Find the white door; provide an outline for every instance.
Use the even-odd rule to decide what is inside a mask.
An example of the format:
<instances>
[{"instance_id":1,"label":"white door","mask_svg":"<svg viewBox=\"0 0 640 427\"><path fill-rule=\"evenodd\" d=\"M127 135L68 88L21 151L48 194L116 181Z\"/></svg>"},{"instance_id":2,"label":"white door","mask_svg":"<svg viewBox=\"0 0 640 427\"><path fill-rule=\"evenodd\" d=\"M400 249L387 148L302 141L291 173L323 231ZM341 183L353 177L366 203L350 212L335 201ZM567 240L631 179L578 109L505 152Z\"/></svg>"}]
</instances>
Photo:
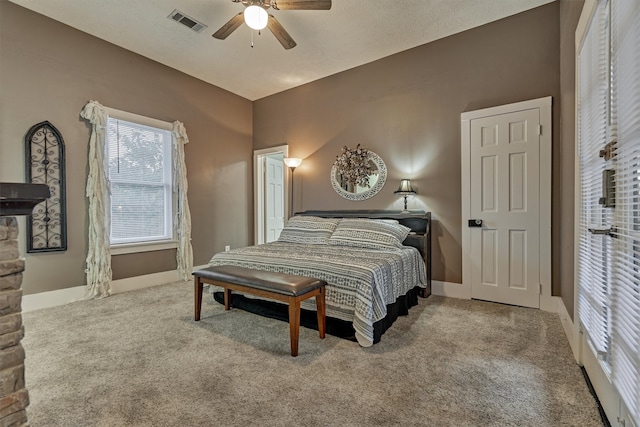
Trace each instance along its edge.
<instances>
[{"instance_id":1,"label":"white door","mask_svg":"<svg viewBox=\"0 0 640 427\"><path fill-rule=\"evenodd\" d=\"M271 242L277 240L284 226L284 166L282 160L266 157L265 164L265 242Z\"/></svg>"},{"instance_id":2,"label":"white door","mask_svg":"<svg viewBox=\"0 0 640 427\"><path fill-rule=\"evenodd\" d=\"M535 108L526 110L478 118L470 120L470 220L477 220L482 222L467 223L470 235L471 277L471 298L536 308L540 306L540 110Z\"/></svg>"}]
</instances>

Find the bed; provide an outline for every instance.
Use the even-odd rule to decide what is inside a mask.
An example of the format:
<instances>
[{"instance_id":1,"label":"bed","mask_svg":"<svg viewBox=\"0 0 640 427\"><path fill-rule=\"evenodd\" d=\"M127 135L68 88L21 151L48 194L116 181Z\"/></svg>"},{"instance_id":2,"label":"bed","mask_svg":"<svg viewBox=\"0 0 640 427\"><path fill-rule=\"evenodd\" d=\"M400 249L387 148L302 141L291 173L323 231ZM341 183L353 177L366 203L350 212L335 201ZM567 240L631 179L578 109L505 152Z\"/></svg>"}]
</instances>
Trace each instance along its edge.
<instances>
[{"instance_id":1,"label":"bed","mask_svg":"<svg viewBox=\"0 0 640 427\"><path fill-rule=\"evenodd\" d=\"M219 253L210 260L209 265L232 265L255 269L312 277L326 281L327 333L356 341L366 348L377 342L398 316L408 314L409 308L417 304L418 295L425 297L431 294L430 229L430 213L420 212L403 213L399 211L307 211L298 213L287 222L278 241ZM271 317L286 319L286 306L273 302L234 294L233 306ZM315 328L315 300L311 299L303 302L301 324L306 327ZM213 292L217 302L222 302L222 292Z\"/></svg>"}]
</instances>

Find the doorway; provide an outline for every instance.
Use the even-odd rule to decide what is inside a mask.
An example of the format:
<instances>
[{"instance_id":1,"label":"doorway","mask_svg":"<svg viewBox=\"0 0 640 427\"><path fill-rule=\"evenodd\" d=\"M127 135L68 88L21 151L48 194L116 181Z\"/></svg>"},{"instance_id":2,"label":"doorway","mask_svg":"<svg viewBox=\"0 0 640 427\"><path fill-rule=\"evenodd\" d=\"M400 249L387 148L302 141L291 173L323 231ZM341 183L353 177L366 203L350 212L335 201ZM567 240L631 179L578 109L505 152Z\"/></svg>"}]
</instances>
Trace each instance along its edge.
<instances>
[{"instance_id":1,"label":"doorway","mask_svg":"<svg viewBox=\"0 0 640 427\"><path fill-rule=\"evenodd\" d=\"M286 179L286 170L283 159L288 156L288 145L274 147L260 150L254 150L254 216L255 244L262 244L277 240L284 225L286 209L288 205L288 184Z\"/></svg>"},{"instance_id":2,"label":"doorway","mask_svg":"<svg viewBox=\"0 0 640 427\"><path fill-rule=\"evenodd\" d=\"M471 298L541 309L542 299L551 300L551 97L539 99L463 113L461 117L462 131L462 192L463 282L469 285Z\"/></svg>"}]
</instances>

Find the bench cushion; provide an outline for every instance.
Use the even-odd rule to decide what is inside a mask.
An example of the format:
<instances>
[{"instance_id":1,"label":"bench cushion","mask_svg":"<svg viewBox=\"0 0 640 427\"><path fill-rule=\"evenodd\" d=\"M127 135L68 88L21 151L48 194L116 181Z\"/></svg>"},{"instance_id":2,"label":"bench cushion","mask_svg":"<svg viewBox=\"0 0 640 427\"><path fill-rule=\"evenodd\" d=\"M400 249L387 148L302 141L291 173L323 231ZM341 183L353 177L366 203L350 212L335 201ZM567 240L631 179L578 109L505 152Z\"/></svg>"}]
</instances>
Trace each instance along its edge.
<instances>
[{"instance_id":1,"label":"bench cushion","mask_svg":"<svg viewBox=\"0 0 640 427\"><path fill-rule=\"evenodd\" d=\"M255 270L242 267L227 265L221 265L202 269L194 271L192 274L206 279L245 286L251 288L291 296L299 296L326 285L326 281L300 276L259 270Z\"/></svg>"}]
</instances>

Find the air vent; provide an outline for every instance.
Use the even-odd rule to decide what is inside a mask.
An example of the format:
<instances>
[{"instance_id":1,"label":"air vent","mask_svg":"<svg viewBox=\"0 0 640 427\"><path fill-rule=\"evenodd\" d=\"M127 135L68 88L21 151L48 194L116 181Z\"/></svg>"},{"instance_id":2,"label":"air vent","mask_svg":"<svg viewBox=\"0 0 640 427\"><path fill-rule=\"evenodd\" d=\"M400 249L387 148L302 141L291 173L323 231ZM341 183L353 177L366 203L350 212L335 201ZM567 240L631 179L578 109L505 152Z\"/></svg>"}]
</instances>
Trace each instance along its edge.
<instances>
[{"instance_id":1,"label":"air vent","mask_svg":"<svg viewBox=\"0 0 640 427\"><path fill-rule=\"evenodd\" d=\"M200 32L208 26L204 24L191 17L188 16L182 12L181 12L176 9L174 9L172 13L168 17L168 18L186 26L192 30L196 32Z\"/></svg>"}]
</instances>

